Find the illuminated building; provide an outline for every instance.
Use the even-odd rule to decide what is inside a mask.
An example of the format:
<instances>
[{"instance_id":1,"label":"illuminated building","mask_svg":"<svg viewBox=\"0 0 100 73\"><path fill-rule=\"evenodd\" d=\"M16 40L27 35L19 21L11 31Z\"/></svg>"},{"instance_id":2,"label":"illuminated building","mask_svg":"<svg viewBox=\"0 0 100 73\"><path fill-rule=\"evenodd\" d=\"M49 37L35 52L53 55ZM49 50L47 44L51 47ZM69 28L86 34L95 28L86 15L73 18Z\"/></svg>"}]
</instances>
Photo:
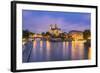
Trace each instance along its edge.
<instances>
[{"instance_id":1,"label":"illuminated building","mask_svg":"<svg viewBox=\"0 0 100 73\"><path fill-rule=\"evenodd\" d=\"M82 40L83 38L83 33L84 32L80 31L73 30L69 32L69 36L74 40Z\"/></svg>"},{"instance_id":2,"label":"illuminated building","mask_svg":"<svg viewBox=\"0 0 100 73\"><path fill-rule=\"evenodd\" d=\"M49 31L50 34L55 36L59 36L62 32L60 28L58 28L57 24L53 25L51 23Z\"/></svg>"}]
</instances>

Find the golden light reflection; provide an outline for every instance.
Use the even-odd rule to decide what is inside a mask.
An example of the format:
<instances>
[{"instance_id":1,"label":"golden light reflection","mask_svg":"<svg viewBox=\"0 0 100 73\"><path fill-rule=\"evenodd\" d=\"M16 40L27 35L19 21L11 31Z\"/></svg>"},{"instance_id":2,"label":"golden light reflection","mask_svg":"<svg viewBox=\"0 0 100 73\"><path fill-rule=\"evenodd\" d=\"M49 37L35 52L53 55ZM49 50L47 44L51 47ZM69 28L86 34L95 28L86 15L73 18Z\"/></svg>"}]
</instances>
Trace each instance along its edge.
<instances>
[{"instance_id":1,"label":"golden light reflection","mask_svg":"<svg viewBox=\"0 0 100 73\"><path fill-rule=\"evenodd\" d=\"M35 58L36 54L36 49L37 43L35 39L33 42L33 55Z\"/></svg>"},{"instance_id":2,"label":"golden light reflection","mask_svg":"<svg viewBox=\"0 0 100 73\"><path fill-rule=\"evenodd\" d=\"M43 49L43 41L40 41L40 50L42 53Z\"/></svg>"},{"instance_id":3,"label":"golden light reflection","mask_svg":"<svg viewBox=\"0 0 100 73\"><path fill-rule=\"evenodd\" d=\"M62 46L63 47L59 49L62 49L63 54L63 58L69 57L67 56L70 55L72 60L79 59L84 59L85 55L86 54L89 60L90 58L91 60L91 48L89 48L89 50L87 47L86 49L88 49L88 50L88 54L86 51L85 53L85 46L84 43L86 41L74 41L70 42L64 42L61 44ZM52 46L50 41L45 41L45 42L41 40L40 42L37 42L37 40L34 40L33 43L33 50L35 55L37 51L35 50L38 48L37 44L41 45L39 46L40 50L41 56L43 55L43 51L45 50L46 58L48 61L50 59L50 55L52 50ZM45 45L46 47L46 51L45 48L43 50L43 46ZM44 44L44 43L45 43L46 44ZM59 44L58 45L59 47Z\"/></svg>"},{"instance_id":4,"label":"golden light reflection","mask_svg":"<svg viewBox=\"0 0 100 73\"><path fill-rule=\"evenodd\" d=\"M40 41L40 48L44 47L43 46L43 41Z\"/></svg>"},{"instance_id":5,"label":"golden light reflection","mask_svg":"<svg viewBox=\"0 0 100 73\"><path fill-rule=\"evenodd\" d=\"M46 50L47 58L48 60L50 57L50 43L47 39L46 44L47 50L46 48L47 52Z\"/></svg>"},{"instance_id":6,"label":"golden light reflection","mask_svg":"<svg viewBox=\"0 0 100 73\"><path fill-rule=\"evenodd\" d=\"M50 42L48 41L46 41L46 45L48 50L50 50Z\"/></svg>"},{"instance_id":7,"label":"golden light reflection","mask_svg":"<svg viewBox=\"0 0 100 73\"><path fill-rule=\"evenodd\" d=\"M83 41L79 41L78 46L79 44L79 50L78 52L81 60L82 59L84 58L84 46Z\"/></svg>"},{"instance_id":8,"label":"golden light reflection","mask_svg":"<svg viewBox=\"0 0 100 73\"><path fill-rule=\"evenodd\" d=\"M33 48L37 49L36 48L37 43L35 39L33 43Z\"/></svg>"},{"instance_id":9,"label":"golden light reflection","mask_svg":"<svg viewBox=\"0 0 100 73\"><path fill-rule=\"evenodd\" d=\"M88 55L88 59L91 59L91 48L89 48Z\"/></svg>"},{"instance_id":10,"label":"golden light reflection","mask_svg":"<svg viewBox=\"0 0 100 73\"><path fill-rule=\"evenodd\" d=\"M83 41L72 41L72 59L80 59L84 58L84 46Z\"/></svg>"},{"instance_id":11,"label":"golden light reflection","mask_svg":"<svg viewBox=\"0 0 100 73\"><path fill-rule=\"evenodd\" d=\"M76 58L77 50L76 49L76 45L75 41L72 41L72 57L70 58L75 59Z\"/></svg>"}]
</instances>

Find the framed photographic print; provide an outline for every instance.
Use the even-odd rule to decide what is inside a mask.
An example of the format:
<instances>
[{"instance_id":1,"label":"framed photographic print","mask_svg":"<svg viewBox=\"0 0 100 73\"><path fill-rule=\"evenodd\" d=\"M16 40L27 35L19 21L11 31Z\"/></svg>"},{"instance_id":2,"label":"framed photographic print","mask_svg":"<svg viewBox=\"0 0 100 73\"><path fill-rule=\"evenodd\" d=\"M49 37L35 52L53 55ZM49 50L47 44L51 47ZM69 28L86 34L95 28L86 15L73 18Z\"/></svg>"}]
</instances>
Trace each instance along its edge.
<instances>
[{"instance_id":1,"label":"framed photographic print","mask_svg":"<svg viewBox=\"0 0 100 73\"><path fill-rule=\"evenodd\" d=\"M12 72L31 71L45 70L62 69L76 68L93 67L97 67L97 6L80 5L66 4L48 3L34 2L16 1L12 1L11 4L11 70Z\"/></svg>"}]
</instances>

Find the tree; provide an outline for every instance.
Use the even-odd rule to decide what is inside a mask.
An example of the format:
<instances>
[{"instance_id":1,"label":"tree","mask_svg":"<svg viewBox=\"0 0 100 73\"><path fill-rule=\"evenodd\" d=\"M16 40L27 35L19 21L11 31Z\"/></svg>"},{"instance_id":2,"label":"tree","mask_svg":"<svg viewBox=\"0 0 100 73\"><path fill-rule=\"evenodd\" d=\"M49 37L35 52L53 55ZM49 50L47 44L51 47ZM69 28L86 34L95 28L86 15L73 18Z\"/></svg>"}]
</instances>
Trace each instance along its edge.
<instances>
[{"instance_id":1,"label":"tree","mask_svg":"<svg viewBox=\"0 0 100 73\"><path fill-rule=\"evenodd\" d=\"M44 36L45 34L45 32L43 32L40 34Z\"/></svg>"},{"instance_id":2,"label":"tree","mask_svg":"<svg viewBox=\"0 0 100 73\"><path fill-rule=\"evenodd\" d=\"M83 38L87 40L91 35L91 34L90 30L85 30L83 33Z\"/></svg>"},{"instance_id":3,"label":"tree","mask_svg":"<svg viewBox=\"0 0 100 73\"><path fill-rule=\"evenodd\" d=\"M50 35L50 33L48 32L46 32L46 35Z\"/></svg>"},{"instance_id":4,"label":"tree","mask_svg":"<svg viewBox=\"0 0 100 73\"><path fill-rule=\"evenodd\" d=\"M27 30L23 30L22 34L23 32L23 38L28 38L29 36L29 31Z\"/></svg>"},{"instance_id":5,"label":"tree","mask_svg":"<svg viewBox=\"0 0 100 73\"><path fill-rule=\"evenodd\" d=\"M36 33L30 32L29 33L30 35L34 35Z\"/></svg>"},{"instance_id":6,"label":"tree","mask_svg":"<svg viewBox=\"0 0 100 73\"><path fill-rule=\"evenodd\" d=\"M29 35L34 35L36 33L31 32L28 30L24 30L22 31L23 35L23 38L27 38L25 39L29 38Z\"/></svg>"}]
</instances>

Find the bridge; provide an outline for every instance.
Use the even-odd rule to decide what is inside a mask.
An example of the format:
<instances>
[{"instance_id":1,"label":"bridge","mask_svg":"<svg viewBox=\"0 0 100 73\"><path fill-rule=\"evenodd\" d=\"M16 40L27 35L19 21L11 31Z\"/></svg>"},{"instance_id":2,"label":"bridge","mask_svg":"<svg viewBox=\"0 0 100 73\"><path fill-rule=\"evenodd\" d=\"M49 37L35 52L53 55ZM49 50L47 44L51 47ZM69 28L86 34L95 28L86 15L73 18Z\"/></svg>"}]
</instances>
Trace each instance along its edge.
<instances>
[{"instance_id":1,"label":"bridge","mask_svg":"<svg viewBox=\"0 0 100 73\"><path fill-rule=\"evenodd\" d=\"M39 34L35 34L35 35L28 36L31 37L29 38L33 40L38 39L47 39L46 35L45 37Z\"/></svg>"}]
</instances>

